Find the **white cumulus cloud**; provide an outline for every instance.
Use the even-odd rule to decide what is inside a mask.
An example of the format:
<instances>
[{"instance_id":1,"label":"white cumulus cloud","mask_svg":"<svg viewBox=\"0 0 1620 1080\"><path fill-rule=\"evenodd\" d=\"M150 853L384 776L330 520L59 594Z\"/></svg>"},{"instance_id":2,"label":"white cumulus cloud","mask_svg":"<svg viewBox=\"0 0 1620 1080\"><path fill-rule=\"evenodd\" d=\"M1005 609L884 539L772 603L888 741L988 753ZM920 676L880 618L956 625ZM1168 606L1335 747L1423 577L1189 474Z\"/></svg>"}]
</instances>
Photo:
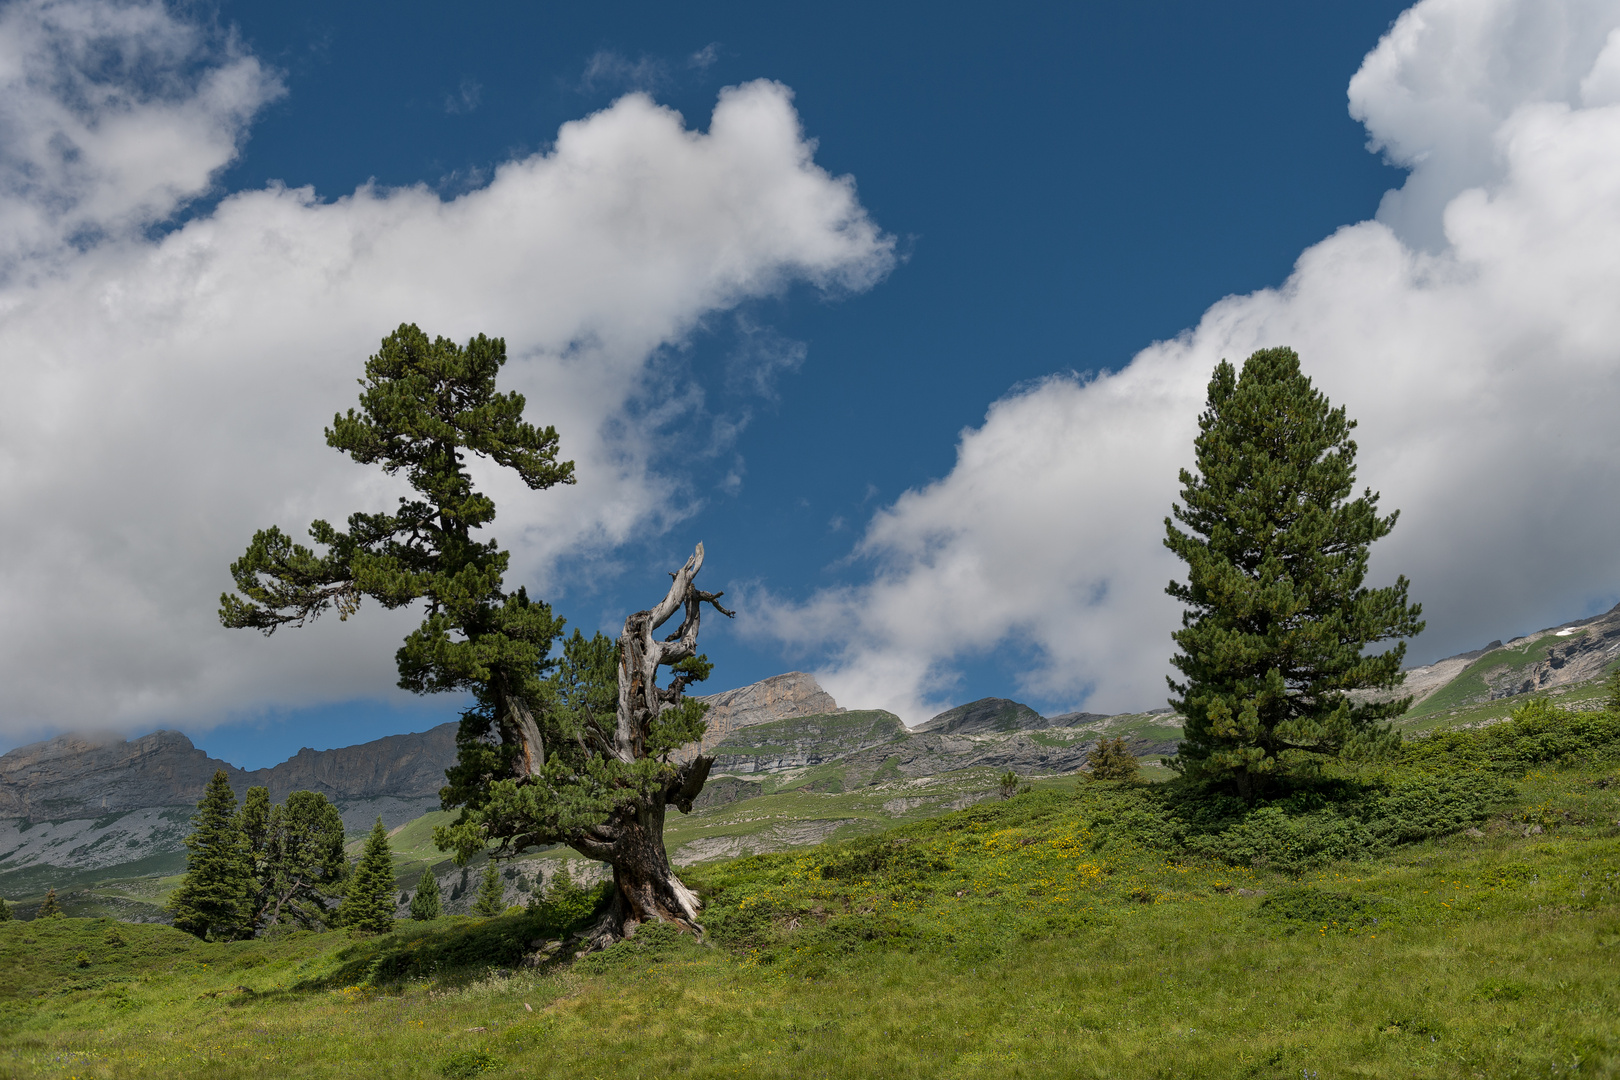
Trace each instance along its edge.
<instances>
[{"instance_id":1,"label":"white cumulus cloud","mask_svg":"<svg viewBox=\"0 0 1620 1080\"><path fill-rule=\"evenodd\" d=\"M819 169L784 86L763 81L723 90L706 133L640 94L562 128L549 152L503 164L486 186L446 202L426 187L360 190L328 202L306 187L240 191L154 240L148 230L207 188L234 155L255 109L282 91L274 76L229 41L212 38L159 3L24 0L0 9L0 251L13 260L0 289L0 506L0 732L182 721L193 729L264 702L286 705L387 693L403 620L367 607L357 619L263 639L218 628L215 613L227 566L257 528L275 523L300 532L311 518L391 506L397 486L324 446L322 427L353 400L363 360L403 320L460 341L479 331L507 339L507 384L528 395L530 418L559 427L564 455L578 461L578 486L535 495L499 476L486 479L502 510L491 532L514 551L515 578L544 582L556 560L679 519L693 498L659 468L659 422L669 414L646 388L692 399L655 369L659 351L680 343L706 315L802 281L832 291L865 289L890 269L893 245L860 207L852 182Z\"/></svg>"},{"instance_id":2,"label":"white cumulus cloud","mask_svg":"<svg viewBox=\"0 0 1620 1080\"><path fill-rule=\"evenodd\" d=\"M1275 345L1294 346L1318 386L1359 421L1360 478L1402 514L1394 533L1374 547L1373 573L1381 582L1405 572L1430 624L1415 652L1432 657L1572 617L1620 591L1620 319L1620 4L1614 0L1424 0L1399 18L1350 83L1351 112L1366 125L1371 147L1412 170L1404 187L1385 198L1376 220L1347 226L1304 252L1282 287L1220 300L1183 336L1147 347L1119 372L1088 380L1060 374L993 403L982 425L962 432L953 471L877 513L853 553L872 568L865 583L769 604L752 629L823 660L818 676L846 704L891 708L915 724L951 700L957 665L999 649L1027 658L1018 690L1044 701L1110 711L1161 705L1178 608L1162 591L1182 567L1160 544L1214 363Z\"/></svg>"}]
</instances>

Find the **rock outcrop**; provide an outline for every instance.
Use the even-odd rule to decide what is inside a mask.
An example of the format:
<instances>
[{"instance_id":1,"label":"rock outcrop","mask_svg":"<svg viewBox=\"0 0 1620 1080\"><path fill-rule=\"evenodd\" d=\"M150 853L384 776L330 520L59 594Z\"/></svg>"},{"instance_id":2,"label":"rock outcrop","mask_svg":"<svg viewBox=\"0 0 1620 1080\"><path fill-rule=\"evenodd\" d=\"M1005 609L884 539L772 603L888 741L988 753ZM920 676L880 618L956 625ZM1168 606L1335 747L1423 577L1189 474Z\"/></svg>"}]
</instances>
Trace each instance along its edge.
<instances>
[{"instance_id":1,"label":"rock outcrop","mask_svg":"<svg viewBox=\"0 0 1620 1080\"><path fill-rule=\"evenodd\" d=\"M711 751L715 757L714 773L744 775L809 767L871 747L907 739L906 729L899 718L885 711L848 711L785 719L738 729Z\"/></svg>"},{"instance_id":2,"label":"rock outcrop","mask_svg":"<svg viewBox=\"0 0 1620 1080\"><path fill-rule=\"evenodd\" d=\"M707 729L700 748L707 753L740 729L787 719L844 712L834 699L820 687L813 676L800 672L789 672L732 690L696 698L710 705L705 717Z\"/></svg>"},{"instance_id":3,"label":"rock outcrop","mask_svg":"<svg viewBox=\"0 0 1620 1080\"><path fill-rule=\"evenodd\" d=\"M238 792L249 786L248 774L197 749L183 733L159 730L131 741L115 736L66 735L15 749L0 757L0 817L18 817L35 821L86 818L142 808L195 804L215 770L225 768Z\"/></svg>"}]
</instances>

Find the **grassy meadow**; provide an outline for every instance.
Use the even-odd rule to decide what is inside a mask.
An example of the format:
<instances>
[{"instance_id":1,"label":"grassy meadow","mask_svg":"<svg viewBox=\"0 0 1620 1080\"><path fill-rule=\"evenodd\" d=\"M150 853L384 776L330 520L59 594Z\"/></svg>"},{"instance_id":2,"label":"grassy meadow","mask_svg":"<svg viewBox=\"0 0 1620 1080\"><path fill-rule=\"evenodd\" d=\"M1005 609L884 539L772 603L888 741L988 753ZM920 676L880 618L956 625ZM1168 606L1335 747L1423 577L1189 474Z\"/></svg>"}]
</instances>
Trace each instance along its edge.
<instances>
[{"instance_id":1,"label":"grassy meadow","mask_svg":"<svg viewBox=\"0 0 1620 1080\"><path fill-rule=\"evenodd\" d=\"M1620 788L1606 726L1506 725L1414 744L1401 767L1331 777L1261 809L1187 801L1173 783L1046 782L1021 795L846 841L689 867L684 876L705 896L706 945L653 925L610 951L574 960L566 944L540 969L519 967L525 953L588 919L589 898L491 918L402 923L393 935L299 932L244 942L206 943L166 927L75 917L0 924L0 1075L18 1077L1037 1077L1521 1077L1620 1076Z\"/></svg>"}]
</instances>

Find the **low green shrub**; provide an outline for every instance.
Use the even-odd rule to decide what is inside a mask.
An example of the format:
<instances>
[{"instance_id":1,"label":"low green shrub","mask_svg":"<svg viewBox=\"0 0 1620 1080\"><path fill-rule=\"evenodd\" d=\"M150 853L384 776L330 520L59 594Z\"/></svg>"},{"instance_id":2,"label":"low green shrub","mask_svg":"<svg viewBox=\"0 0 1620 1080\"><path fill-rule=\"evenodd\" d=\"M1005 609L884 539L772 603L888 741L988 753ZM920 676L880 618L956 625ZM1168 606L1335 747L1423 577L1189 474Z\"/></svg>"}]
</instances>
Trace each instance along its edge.
<instances>
[{"instance_id":1,"label":"low green shrub","mask_svg":"<svg viewBox=\"0 0 1620 1080\"><path fill-rule=\"evenodd\" d=\"M662 923L641 924L633 936L622 940L604 950L590 954L575 962L575 970L582 973L600 974L615 970L640 969L665 962L699 946L690 935L683 933L671 925Z\"/></svg>"},{"instance_id":2,"label":"low green shrub","mask_svg":"<svg viewBox=\"0 0 1620 1080\"><path fill-rule=\"evenodd\" d=\"M1620 758L1620 711L1577 711L1561 708L1545 697L1530 699L1513 710L1510 720L1478 729L1444 731L1403 742L1402 763L1427 771L1474 769L1519 776L1535 765L1588 765Z\"/></svg>"},{"instance_id":3,"label":"low green shrub","mask_svg":"<svg viewBox=\"0 0 1620 1080\"><path fill-rule=\"evenodd\" d=\"M1282 889L1264 898L1256 911L1257 916L1269 922L1284 924L1292 929L1314 928L1326 933L1349 932L1370 928L1379 924L1382 904L1378 901L1345 893L1324 891L1304 886Z\"/></svg>"},{"instance_id":4,"label":"low green shrub","mask_svg":"<svg viewBox=\"0 0 1620 1080\"><path fill-rule=\"evenodd\" d=\"M454 1051L440 1060L439 1067L440 1074L450 1080L463 1080L503 1069L506 1063L501 1059L485 1052L470 1050Z\"/></svg>"},{"instance_id":5,"label":"low green shrub","mask_svg":"<svg viewBox=\"0 0 1620 1080\"><path fill-rule=\"evenodd\" d=\"M952 869L947 863L909 837L895 838L881 836L862 838L830 846L828 859L820 865L820 877L830 880L854 880L882 876L893 878L913 878L921 874Z\"/></svg>"}]
</instances>

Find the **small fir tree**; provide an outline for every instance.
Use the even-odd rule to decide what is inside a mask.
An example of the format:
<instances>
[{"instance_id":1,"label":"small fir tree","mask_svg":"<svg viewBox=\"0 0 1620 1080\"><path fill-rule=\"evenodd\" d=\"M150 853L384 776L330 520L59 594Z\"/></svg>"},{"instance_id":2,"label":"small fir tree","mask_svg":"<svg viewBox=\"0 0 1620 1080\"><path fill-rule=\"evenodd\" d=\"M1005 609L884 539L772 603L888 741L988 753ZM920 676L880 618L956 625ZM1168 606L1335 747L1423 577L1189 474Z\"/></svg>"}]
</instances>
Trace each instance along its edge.
<instances>
[{"instance_id":1,"label":"small fir tree","mask_svg":"<svg viewBox=\"0 0 1620 1080\"><path fill-rule=\"evenodd\" d=\"M1620 668L1611 673L1606 685L1607 693L1606 705L1608 710L1620 716Z\"/></svg>"},{"instance_id":2,"label":"small fir tree","mask_svg":"<svg viewBox=\"0 0 1620 1080\"><path fill-rule=\"evenodd\" d=\"M440 917L442 911L440 891L436 878L430 869L425 868L409 907L410 914L413 920L422 921L429 921Z\"/></svg>"},{"instance_id":3,"label":"small fir tree","mask_svg":"<svg viewBox=\"0 0 1620 1080\"><path fill-rule=\"evenodd\" d=\"M13 916L9 906L3 898L0 898L0 923L11 921Z\"/></svg>"},{"instance_id":4,"label":"small fir tree","mask_svg":"<svg viewBox=\"0 0 1620 1080\"><path fill-rule=\"evenodd\" d=\"M1238 374L1226 360L1216 366L1195 444L1197 475L1181 470L1182 501L1166 521L1166 545L1187 564L1187 582L1172 582L1166 591L1188 607L1173 638L1181 651L1171 660L1186 681L1171 679L1172 705L1185 719L1185 736L1171 765L1193 780L1232 784L1244 798L1256 798L1268 777L1293 766L1309 770L1328 758L1377 756L1392 751L1400 737L1384 722L1404 712L1412 699L1352 701L1348 692L1361 689L1392 690L1403 680L1404 642L1379 654L1364 653L1370 643L1412 636L1423 630L1419 606L1407 603L1407 578L1381 590L1364 588L1369 544L1391 532L1398 515L1378 516L1375 492L1352 500L1356 443L1348 437L1355 424L1313 387L1291 349L1256 351Z\"/></svg>"},{"instance_id":5,"label":"small fir tree","mask_svg":"<svg viewBox=\"0 0 1620 1080\"><path fill-rule=\"evenodd\" d=\"M1086 763L1089 767L1089 779L1097 781L1109 780L1127 782L1137 780L1139 773L1139 763L1137 757L1130 751L1124 738L1120 737L1111 740L1099 737L1096 746L1086 754Z\"/></svg>"},{"instance_id":6,"label":"small fir tree","mask_svg":"<svg viewBox=\"0 0 1620 1080\"><path fill-rule=\"evenodd\" d=\"M219 769L210 780L193 819L194 831L184 840L188 849L186 874L168 903L176 927L204 939L229 940L252 935L252 923L250 862L239 819L235 797L225 771Z\"/></svg>"},{"instance_id":7,"label":"small fir tree","mask_svg":"<svg viewBox=\"0 0 1620 1080\"><path fill-rule=\"evenodd\" d=\"M379 816L367 840L361 858L355 867L337 916L338 923L347 927L378 933L392 932L394 922L393 875L392 859L387 833Z\"/></svg>"},{"instance_id":8,"label":"small fir tree","mask_svg":"<svg viewBox=\"0 0 1620 1080\"><path fill-rule=\"evenodd\" d=\"M492 858L486 865L478 895L472 909L473 914L483 917L492 917L500 915L504 909L504 898L505 888L496 863Z\"/></svg>"},{"instance_id":9,"label":"small fir tree","mask_svg":"<svg viewBox=\"0 0 1620 1080\"><path fill-rule=\"evenodd\" d=\"M58 903L54 887L48 890L47 895L36 913L36 918L61 917L65 914Z\"/></svg>"}]
</instances>

